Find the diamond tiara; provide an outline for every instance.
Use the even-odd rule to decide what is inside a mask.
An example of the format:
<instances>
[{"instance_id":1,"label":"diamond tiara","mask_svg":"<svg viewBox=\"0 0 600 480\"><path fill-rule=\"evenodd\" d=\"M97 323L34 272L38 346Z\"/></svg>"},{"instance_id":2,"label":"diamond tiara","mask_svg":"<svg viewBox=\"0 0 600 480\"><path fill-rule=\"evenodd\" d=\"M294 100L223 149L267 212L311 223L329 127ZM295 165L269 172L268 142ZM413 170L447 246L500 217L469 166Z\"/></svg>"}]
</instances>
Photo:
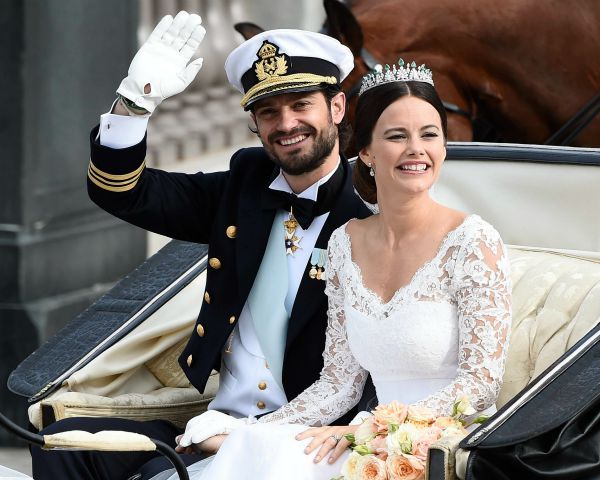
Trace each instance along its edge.
<instances>
[{"instance_id":1,"label":"diamond tiara","mask_svg":"<svg viewBox=\"0 0 600 480\"><path fill-rule=\"evenodd\" d=\"M425 82L434 85L432 75L432 71L423 64L419 66L414 62L404 64L404 60L400 59L397 65L393 63L392 68L388 65L383 66L379 64L374 67L373 71L363 77L359 94L359 96L368 90L383 84L388 83L402 81L414 81Z\"/></svg>"}]
</instances>

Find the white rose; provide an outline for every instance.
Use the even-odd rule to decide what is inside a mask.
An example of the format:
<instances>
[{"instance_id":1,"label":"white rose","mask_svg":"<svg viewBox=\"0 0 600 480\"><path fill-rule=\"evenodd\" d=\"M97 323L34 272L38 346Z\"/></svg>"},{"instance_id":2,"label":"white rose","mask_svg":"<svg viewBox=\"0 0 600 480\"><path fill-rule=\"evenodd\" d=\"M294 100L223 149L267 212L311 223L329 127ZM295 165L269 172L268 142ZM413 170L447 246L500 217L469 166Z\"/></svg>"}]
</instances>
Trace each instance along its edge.
<instances>
[{"instance_id":1,"label":"white rose","mask_svg":"<svg viewBox=\"0 0 600 480\"><path fill-rule=\"evenodd\" d=\"M467 431L463 428L456 426L450 426L446 428L441 432L441 437L463 436L465 436L466 432Z\"/></svg>"},{"instance_id":2,"label":"white rose","mask_svg":"<svg viewBox=\"0 0 600 480\"><path fill-rule=\"evenodd\" d=\"M360 480L358 472L358 466L362 456L356 452L352 451L344 463L342 467L341 473L345 480Z\"/></svg>"},{"instance_id":3,"label":"white rose","mask_svg":"<svg viewBox=\"0 0 600 480\"><path fill-rule=\"evenodd\" d=\"M395 453L411 453L412 449L412 443L418 431L417 427L409 423L401 424L396 431L388 435L386 442L389 451Z\"/></svg>"},{"instance_id":4,"label":"white rose","mask_svg":"<svg viewBox=\"0 0 600 480\"><path fill-rule=\"evenodd\" d=\"M467 416L475 414L476 410L472 407L469 395L463 395L455 404L455 409L458 414Z\"/></svg>"},{"instance_id":5,"label":"white rose","mask_svg":"<svg viewBox=\"0 0 600 480\"><path fill-rule=\"evenodd\" d=\"M354 433L355 443L358 445L365 444L374 438L377 434L375 426L373 420L369 418L359 425L357 429Z\"/></svg>"}]
</instances>

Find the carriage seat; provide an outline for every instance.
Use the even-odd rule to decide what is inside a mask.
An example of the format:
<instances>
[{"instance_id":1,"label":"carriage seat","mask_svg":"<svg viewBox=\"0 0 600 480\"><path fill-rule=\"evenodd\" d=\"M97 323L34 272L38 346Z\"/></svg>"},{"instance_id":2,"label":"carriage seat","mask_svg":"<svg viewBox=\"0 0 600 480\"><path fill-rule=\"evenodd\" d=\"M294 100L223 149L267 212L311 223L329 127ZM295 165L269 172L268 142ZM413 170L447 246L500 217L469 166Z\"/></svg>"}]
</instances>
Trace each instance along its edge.
<instances>
[{"instance_id":1,"label":"carriage seat","mask_svg":"<svg viewBox=\"0 0 600 480\"><path fill-rule=\"evenodd\" d=\"M531 381L544 371L600 321L600 255L596 253L556 251L523 247L509 247L512 283L513 315L510 341L503 383L497 402L498 409L502 407ZM464 477L468 452L458 449L459 438L447 438L431 446L440 453L435 459L443 459L443 465L435 465L430 456L427 471L429 480L451 480Z\"/></svg>"},{"instance_id":2,"label":"carriage seat","mask_svg":"<svg viewBox=\"0 0 600 480\"><path fill-rule=\"evenodd\" d=\"M141 420L165 418L183 427L188 419L204 411L218 388L218 374L214 371L203 395L191 387L178 365L177 358L194 326L198 305L197 292L202 290L203 278L199 278L188 286L176 297L152 317L139 326L123 340L106 351L66 381L60 390L29 408L30 420L35 427L41 428L56 420L76 416L115 416ZM600 319L600 255L596 256L516 246L509 248L513 287L513 324L504 381L497 405L502 406L594 326ZM444 446L448 459L446 470L453 471L451 447ZM160 351L152 358L148 358L147 350ZM173 327L173 318L177 318L177 328Z\"/></svg>"}]
</instances>

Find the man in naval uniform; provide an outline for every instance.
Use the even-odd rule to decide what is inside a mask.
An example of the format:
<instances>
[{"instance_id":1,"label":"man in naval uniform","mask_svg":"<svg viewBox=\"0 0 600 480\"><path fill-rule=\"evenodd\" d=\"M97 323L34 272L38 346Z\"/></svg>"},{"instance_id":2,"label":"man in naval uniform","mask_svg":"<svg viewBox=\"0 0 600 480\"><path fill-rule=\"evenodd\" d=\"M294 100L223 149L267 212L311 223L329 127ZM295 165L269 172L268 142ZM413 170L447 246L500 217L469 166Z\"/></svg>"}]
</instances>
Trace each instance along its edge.
<instances>
[{"instance_id":1,"label":"man in naval uniform","mask_svg":"<svg viewBox=\"0 0 600 480\"><path fill-rule=\"evenodd\" d=\"M87 175L90 199L110 213L140 227L172 238L209 245L206 290L198 296L203 305L188 343L178 360L191 383L202 393L213 368L221 372L218 393L208 408L235 418L252 418L278 409L316 381L322 368L327 320L327 299L324 293L327 242L333 230L352 218L368 216L369 212L353 191L350 167L341 153L340 134L344 130L346 101L339 84L353 68L353 57L349 49L328 36L296 30L265 31L240 45L228 56L225 67L229 81L243 94L241 106L249 112L263 147L242 149L231 157L229 172L182 174L144 168L147 119L163 99L185 90L201 67L201 58L188 64L205 33L198 16L180 12L175 18L164 17L133 60L110 112L101 116L100 125L91 131L91 158ZM154 454L143 453L44 452L33 447L33 470L35 479L124 479L136 473ZM135 431L173 445L176 436L184 433L166 421L136 422L120 419L67 419L46 427L44 434L73 429ZM221 426L203 426L200 438L193 430L194 421L189 421L187 435L193 440L229 430ZM199 445L206 451L214 451L225 437L213 436Z\"/></svg>"}]
</instances>

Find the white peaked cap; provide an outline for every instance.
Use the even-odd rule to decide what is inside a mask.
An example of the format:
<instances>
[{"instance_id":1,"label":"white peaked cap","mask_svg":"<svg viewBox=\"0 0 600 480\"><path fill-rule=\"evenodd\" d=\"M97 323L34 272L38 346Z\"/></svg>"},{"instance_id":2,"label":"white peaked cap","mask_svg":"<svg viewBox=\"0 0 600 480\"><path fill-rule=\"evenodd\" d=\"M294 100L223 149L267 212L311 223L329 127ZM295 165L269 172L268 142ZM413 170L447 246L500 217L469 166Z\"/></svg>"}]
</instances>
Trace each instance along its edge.
<instances>
[{"instance_id":1,"label":"white peaked cap","mask_svg":"<svg viewBox=\"0 0 600 480\"><path fill-rule=\"evenodd\" d=\"M339 85L353 69L354 59L350 49L333 38L319 33L301 30L287 29L277 29L263 32L247 40L230 53L225 63L225 68L229 82L244 95L241 105L246 109L257 100L281 93L308 91L321 89L328 85Z\"/></svg>"}]
</instances>

